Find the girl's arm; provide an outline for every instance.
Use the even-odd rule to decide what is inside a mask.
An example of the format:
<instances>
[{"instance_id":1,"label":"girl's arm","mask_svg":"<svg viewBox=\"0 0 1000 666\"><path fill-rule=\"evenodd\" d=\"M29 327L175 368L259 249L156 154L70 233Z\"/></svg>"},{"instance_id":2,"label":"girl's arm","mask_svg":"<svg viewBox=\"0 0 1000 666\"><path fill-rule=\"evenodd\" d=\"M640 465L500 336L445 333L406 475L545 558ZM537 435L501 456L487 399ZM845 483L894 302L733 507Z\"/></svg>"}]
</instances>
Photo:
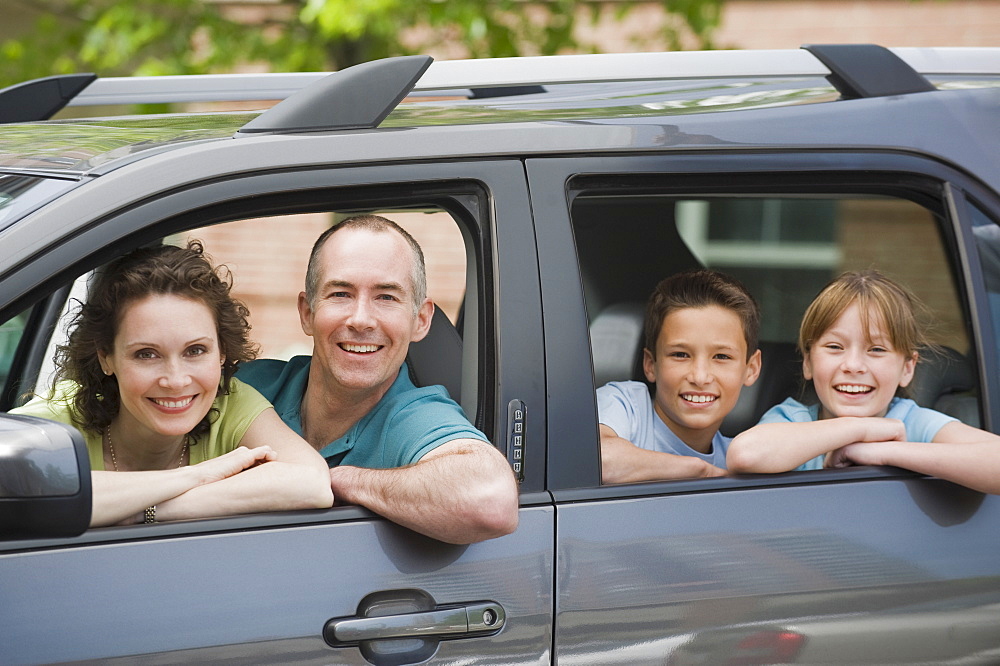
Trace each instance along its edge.
<instances>
[{"instance_id":1,"label":"girl's arm","mask_svg":"<svg viewBox=\"0 0 1000 666\"><path fill-rule=\"evenodd\" d=\"M235 475L256 464L273 459L274 453L268 446L251 449L242 447L217 458L196 465L160 471L126 472L92 471L92 493L93 501L90 527L96 527L117 524L123 522L141 522L144 510L148 507L160 504L205 484L210 484Z\"/></svg>"},{"instance_id":2,"label":"girl's arm","mask_svg":"<svg viewBox=\"0 0 1000 666\"><path fill-rule=\"evenodd\" d=\"M831 459L831 466L862 465L888 465L900 467L947 480L985 493L1000 494L1000 436L955 421L947 424L939 430L932 443L900 442L862 442L849 445L835 452Z\"/></svg>"},{"instance_id":3,"label":"girl's arm","mask_svg":"<svg viewBox=\"0 0 1000 666\"><path fill-rule=\"evenodd\" d=\"M767 423L759 424L736 436L730 444L727 455L727 467L730 473L772 473L790 471L813 458L856 442L879 442L905 439L905 428L900 420L875 417L840 417L816 421Z\"/></svg>"},{"instance_id":4,"label":"girl's arm","mask_svg":"<svg viewBox=\"0 0 1000 666\"><path fill-rule=\"evenodd\" d=\"M261 447L273 449L273 458L266 463L211 484L198 486L157 506L157 520L174 520L270 511L331 507L333 500L328 465L316 450L284 424L273 409L265 410L255 419L239 443L253 451Z\"/></svg>"}]
</instances>

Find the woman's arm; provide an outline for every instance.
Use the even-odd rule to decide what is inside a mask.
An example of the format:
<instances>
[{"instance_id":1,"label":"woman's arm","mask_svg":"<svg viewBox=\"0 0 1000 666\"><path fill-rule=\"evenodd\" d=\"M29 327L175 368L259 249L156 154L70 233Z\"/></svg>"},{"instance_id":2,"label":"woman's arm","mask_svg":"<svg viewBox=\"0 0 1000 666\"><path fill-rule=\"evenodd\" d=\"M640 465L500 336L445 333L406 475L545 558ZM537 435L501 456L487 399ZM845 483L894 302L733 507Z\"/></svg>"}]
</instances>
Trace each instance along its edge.
<instances>
[{"instance_id":1,"label":"woman's arm","mask_svg":"<svg viewBox=\"0 0 1000 666\"><path fill-rule=\"evenodd\" d=\"M282 422L272 408L263 411L249 427L239 443L252 451L262 447L273 449L273 460L212 484L195 487L184 493L157 506L157 519L162 520L174 520L257 512L314 508L327 508L333 505L333 497L327 464L317 451Z\"/></svg>"},{"instance_id":2,"label":"woman's arm","mask_svg":"<svg viewBox=\"0 0 1000 666\"><path fill-rule=\"evenodd\" d=\"M902 442L862 442L843 447L831 455L831 466L864 465L888 465L900 467L951 481L985 493L1000 494L1000 436L955 421L947 424L939 430L932 443Z\"/></svg>"},{"instance_id":3,"label":"woman's arm","mask_svg":"<svg viewBox=\"0 0 1000 666\"><path fill-rule=\"evenodd\" d=\"M253 451L243 446L224 455L197 465L168 470L133 472L92 471L92 492L93 502L90 526L95 527L111 525L125 522L140 522L142 513L147 507L158 505L200 486L213 483L240 473L249 467L275 458L271 447L257 447Z\"/></svg>"},{"instance_id":4,"label":"woman's arm","mask_svg":"<svg viewBox=\"0 0 1000 666\"><path fill-rule=\"evenodd\" d=\"M852 417L841 417L816 421L769 423L759 424L736 436L731 443L727 455L727 467L730 473L772 473L790 471L815 457L856 442L880 442L892 440L905 440L905 428L900 420L875 417L866 418Z\"/></svg>"}]
</instances>

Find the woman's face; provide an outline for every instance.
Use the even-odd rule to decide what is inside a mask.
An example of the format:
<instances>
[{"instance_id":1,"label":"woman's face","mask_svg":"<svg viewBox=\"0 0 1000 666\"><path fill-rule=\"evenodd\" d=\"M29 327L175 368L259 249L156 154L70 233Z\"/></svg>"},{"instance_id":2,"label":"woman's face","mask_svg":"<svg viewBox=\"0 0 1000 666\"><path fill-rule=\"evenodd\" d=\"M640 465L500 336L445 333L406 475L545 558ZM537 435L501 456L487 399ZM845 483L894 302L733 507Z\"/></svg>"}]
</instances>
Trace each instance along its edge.
<instances>
[{"instance_id":1,"label":"woman's face","mask_svg":"<svg viewBox=\"0 0 1000 666\"><path fill-rule=\"evenodd\" d=\"M126 305L120 316L119 328L111 352L98 352L102 368L117 377L122 408L118 417L122 426L138 435L181 436L193 429L210 410L220 383L223 358L218 339L213 312L202 302L174 295L151 295Z\"/></svg>"},{"instance_id":2,"label":"woman's face","mask_svg":"<svg viewBox=\"0 0 1000 666\"><path fill-rule=\"evenodd\" d=\"M804 359L803 368L806 380L812 380L821 405L820 418L848 416L867 417L884 416L898 387L908 386L913 377L917 354L907 355L894 348L875 313L869 313L870 331L864 329L859 306L855 302L847 308L828 330L818 337Z\"/></svg>"}]
</instances>

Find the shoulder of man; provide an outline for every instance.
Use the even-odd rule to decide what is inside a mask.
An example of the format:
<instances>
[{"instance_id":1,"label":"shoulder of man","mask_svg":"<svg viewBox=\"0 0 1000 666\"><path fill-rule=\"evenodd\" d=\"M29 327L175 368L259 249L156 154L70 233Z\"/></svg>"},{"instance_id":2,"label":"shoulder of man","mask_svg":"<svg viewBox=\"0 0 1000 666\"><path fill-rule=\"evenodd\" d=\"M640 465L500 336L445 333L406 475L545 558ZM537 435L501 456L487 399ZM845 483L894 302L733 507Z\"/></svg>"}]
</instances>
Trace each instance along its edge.
<instances>
[{"instance_id":1,"label":"shoulder of man","mask_svg":"<svg viewBox=\"0 0 1000 666\"><path fill-rule=\"evenodd\" d=\"M241 365L236 375L239 380L251 386L261 393L267 400L274 402L278 395L287 390L299 389L304 390L311 360L311 356L296 356L288 361L284 361L276 359L260 359Z\"/></svg>"}]
</instances>

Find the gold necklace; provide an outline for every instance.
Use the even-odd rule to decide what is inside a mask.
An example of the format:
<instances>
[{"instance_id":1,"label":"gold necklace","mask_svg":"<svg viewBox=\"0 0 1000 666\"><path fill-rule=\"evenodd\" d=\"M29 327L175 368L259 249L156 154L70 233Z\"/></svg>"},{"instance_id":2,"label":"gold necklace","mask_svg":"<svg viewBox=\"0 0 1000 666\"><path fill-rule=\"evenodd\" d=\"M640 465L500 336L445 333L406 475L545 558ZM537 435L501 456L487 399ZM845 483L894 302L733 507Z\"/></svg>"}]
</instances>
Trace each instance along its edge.
<instances>
[{"instance_id":1,"label":"gold necklace","mask_svg":"<svg viewBox=\"0 0 1000 666\"><path fill-rule=\"evenodd\" d=\"M110 423L107 427L105 432L114 469L114 471L119 472L114 449L110 431ZM183 466L184 457L188 449L188 441L187 436L185 436L179 462L177 467L179 468Z\"/></svg>"}]
</instances>

